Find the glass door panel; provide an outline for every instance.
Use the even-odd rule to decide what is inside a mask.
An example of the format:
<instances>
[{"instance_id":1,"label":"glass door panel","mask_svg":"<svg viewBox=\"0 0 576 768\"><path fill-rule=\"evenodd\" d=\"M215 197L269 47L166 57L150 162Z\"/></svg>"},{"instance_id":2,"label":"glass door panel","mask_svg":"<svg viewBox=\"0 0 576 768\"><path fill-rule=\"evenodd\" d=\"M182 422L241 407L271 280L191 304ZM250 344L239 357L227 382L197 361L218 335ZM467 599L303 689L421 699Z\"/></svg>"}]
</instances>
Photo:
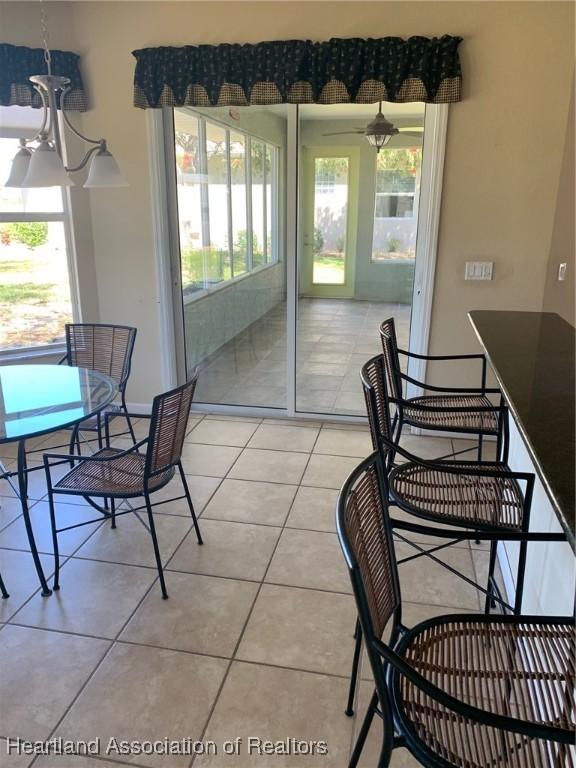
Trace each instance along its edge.
<instances>
[{"instance_id":1,"label":"glass door panel","mask_svg":"<svg viewBox=\"0 0 576 768\"><path fill-rule=\"evenodd\" d=\"M365 404L360 379L360 368L368 358L380 352L379 325L386 318L395 317L400 346L408 348L414 279L422 137L424 120L424 105L384 105L384 113L401 131L379 154L366 140L363 130L378 111L374 105L304 105L299 108L299 148L300 164L299 187L301 229L299 233L297 333L296 340L296 411L332 415L365 415Z\"/></svg>"},{"instance_id":2,"label":"glass door panel","mask_svg":"<svg viewBox=\"0 0 576 768\"><path fill-rule=\"evenodd\" d=\"M287 125L286 108L246 108L174 109L174 117L182 305L186 377L198 367L200 374L195 400L209 404L286 408L286 312L285 193L282 184L285 175Z\"/></svg>"}]
</instances>

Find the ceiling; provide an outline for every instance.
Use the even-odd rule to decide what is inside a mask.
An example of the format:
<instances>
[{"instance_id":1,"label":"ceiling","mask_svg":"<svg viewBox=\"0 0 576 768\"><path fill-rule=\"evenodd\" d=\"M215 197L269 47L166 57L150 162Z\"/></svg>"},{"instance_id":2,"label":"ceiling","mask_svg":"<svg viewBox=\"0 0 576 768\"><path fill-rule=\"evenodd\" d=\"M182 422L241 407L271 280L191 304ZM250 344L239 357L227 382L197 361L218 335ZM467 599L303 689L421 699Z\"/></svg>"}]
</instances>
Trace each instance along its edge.
<instances>
[{"instance_id":1,"label":"ceiling","mask_svg":"<svg viewBox=\"0 0 576 768\"><path fill-rule=\"evenodd\" d=\"M329 105L315 104L302 104L299 109L301 119L308 120L372 119L378 111L378 104L333 104ZM411 119L423 121L425 109L425 104L419 102L405 103L395 103L383 102L382 111L387 118L404 119Z\"/></svg>"}]
</instances>

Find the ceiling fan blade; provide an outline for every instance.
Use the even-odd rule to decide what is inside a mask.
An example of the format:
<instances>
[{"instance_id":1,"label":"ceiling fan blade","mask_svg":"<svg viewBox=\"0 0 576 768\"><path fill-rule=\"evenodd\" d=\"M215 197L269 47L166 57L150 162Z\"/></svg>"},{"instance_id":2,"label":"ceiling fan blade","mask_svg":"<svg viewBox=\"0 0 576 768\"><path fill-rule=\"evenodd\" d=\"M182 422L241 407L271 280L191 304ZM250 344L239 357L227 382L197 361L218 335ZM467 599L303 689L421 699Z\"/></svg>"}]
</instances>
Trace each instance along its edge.
<instances>
[{"instance_id":1,"label":"ceiling fan blade","mask_svg":"<svg viewBox=\"0 0 576 768\"><path fill-rule=\"evenodd\" d=\"M349 135L353 135L364 134L364 129L358 129L360 130L344 131L343 131L327 133L321 134L324 136Z\"/></svg>"},{"instance_id":2,"label":"ceiling fan blade","mask_svg":"<svg viewBox=\"0 0 576 768\"><path fill-rule=\"evenodd\" d=\"M409 126L405 127L398 127L399 132L408 133L412 135L421 134L424 132L424 127L416 126Z\"/></svg>"}]
</instances>

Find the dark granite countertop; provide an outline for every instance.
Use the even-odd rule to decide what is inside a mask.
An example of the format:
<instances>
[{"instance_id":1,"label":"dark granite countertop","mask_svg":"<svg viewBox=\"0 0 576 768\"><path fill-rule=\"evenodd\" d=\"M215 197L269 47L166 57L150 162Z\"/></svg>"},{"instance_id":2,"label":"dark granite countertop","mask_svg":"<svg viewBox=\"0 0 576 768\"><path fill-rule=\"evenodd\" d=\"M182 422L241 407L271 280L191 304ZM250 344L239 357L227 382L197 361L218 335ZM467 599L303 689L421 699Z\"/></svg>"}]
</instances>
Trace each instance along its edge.
<instances>
[{"instance_id":1,"label":"dark granite countertop","mask_svg":"<svg viewBox=\"0 0 576 768\"><path fill-rule=\"evenodd\" d=\"M561 523L573 547L575 536L575 329L555 313L474 310L469 313L470 320L483 347L516 422Z\"/></svg>"}]
</instances>

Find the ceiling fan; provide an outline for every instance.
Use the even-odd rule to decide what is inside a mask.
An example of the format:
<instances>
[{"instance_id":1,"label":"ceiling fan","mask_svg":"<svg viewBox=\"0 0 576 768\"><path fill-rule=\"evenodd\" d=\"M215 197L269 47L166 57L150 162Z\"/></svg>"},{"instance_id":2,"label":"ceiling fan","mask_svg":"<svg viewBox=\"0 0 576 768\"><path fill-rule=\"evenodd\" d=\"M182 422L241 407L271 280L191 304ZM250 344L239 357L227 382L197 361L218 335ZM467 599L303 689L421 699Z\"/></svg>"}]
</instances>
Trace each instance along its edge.
<instances>
[{"instance_id":1,"label":"ceiling fan","mask_svg":"<svg viewBox=\"0 0 576 768\"><path fill-rule=\"evenodd\" d=\"M370 144L376 148L377 152L391 140L392 138L400 133L407 136L412 136L422 138L424 128L419 126L397 128L386 118L382 112L382 103L380 100L378 112L374 119L367 124L365 128L360 128L347 131L341 131L323 134L323 136L350 135L364 135Z\"/></svg>"}]
</instances>

